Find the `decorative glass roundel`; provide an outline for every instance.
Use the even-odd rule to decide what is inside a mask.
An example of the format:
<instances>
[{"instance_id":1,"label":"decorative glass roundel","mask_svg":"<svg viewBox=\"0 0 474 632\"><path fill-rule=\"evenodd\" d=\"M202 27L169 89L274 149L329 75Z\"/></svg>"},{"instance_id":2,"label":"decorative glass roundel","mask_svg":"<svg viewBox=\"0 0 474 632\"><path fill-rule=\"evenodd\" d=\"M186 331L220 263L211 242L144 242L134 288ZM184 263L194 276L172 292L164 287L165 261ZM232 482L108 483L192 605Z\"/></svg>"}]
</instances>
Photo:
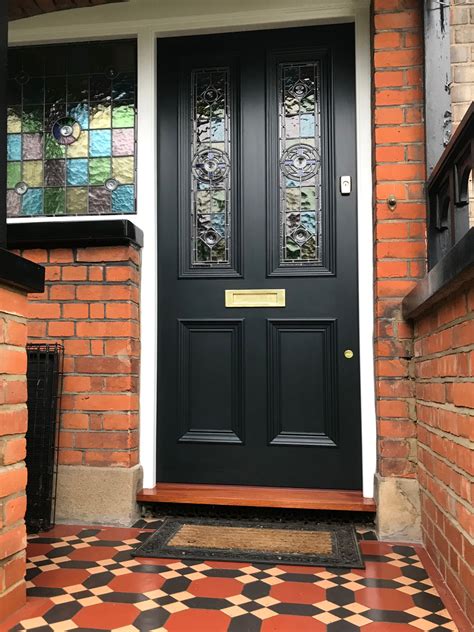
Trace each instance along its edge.
<instances>
[{"instance_id":1,"label":"decorative glass roundel","mask_svg":"<svg viewBox=\"0 0 474 632\"><path fill-rule=\"evenodd\" d=\"M281 168L283 172L288 178L296 180L307 180L316 174L318 170L320 162L318 153L312 146L302 143L303 144L294 145L288 148L284 153L281 160Z\"/></svg>"},{"instance_id":2,"label":"decorative glass roundel","mask_svg":"<svg viewBox=\"0 0 474 632\"><path fill-rule=\"evenodd\" d=\"M20 195L24 195L28 190L28 185L24 181L20 181L15 185L14 189L16 193Z\"/></svg>"},{"instance_id":3,"label":"decorative glass roundel","mask_svg":"<svg viewBox=\"0 0 474 632\"><path fill-rule=\"evenodd\" d=\"M70 145L77 141L82 131L79 123L73 117L64 117L55 122L52 128L52 134L56 141L61 145Z\"/></svg>"},{"instance_id":4,"label":"decorative glass roundel","mask_svg":"<svg viewBox=\"0 0 474 632\"><path fill-rule=\"evenodd\" d=\"M224 152L218 149L208 148L200 151L195 155L192 166L194 174L200 181L209 182L219 182L225 178L229 170L229 158Z\"/></svg>"},{"instance_id":5,"label":"decorative glass roundel","mask_svg":"<svg viewBox=\"0 0 474 632\"><path fill-rule=\"evenodd\" d=\"M114 191L118 188L119 184L119 183L116 179L112 178L106 180L104 184L105 188L109 191L113 192Z\"/></svg>"},{"instance_id":6,"label":"decorative glass roundel","mask_svg":"<svg viewBox=\"0 0 474 632\"><path fill-rule=\"evenodd\" d=\"M298 80L288 89L288 93L300 100L304 98L310 91L310 87L304 81Z\"/></svg>"}]
</instances>

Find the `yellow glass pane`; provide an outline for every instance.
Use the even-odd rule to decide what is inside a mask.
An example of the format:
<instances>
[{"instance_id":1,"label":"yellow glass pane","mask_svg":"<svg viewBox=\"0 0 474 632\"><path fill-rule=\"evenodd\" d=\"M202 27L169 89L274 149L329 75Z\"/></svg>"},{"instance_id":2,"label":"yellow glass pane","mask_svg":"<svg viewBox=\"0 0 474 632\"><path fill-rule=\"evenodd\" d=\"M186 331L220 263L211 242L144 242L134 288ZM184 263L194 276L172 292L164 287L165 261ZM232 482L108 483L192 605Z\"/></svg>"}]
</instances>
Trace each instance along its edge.
<instances>
[{"instance_id":1,"label":"yellow glass pane","mask_svg":"<svg viewBox=\"0 0 474 632\"><path fill-rule=\"evenodd\" d=\"M67 147L67 156L70 158L83 157L87 157L89 148L88 143L88 131L82 131L77 141Z\"/></svg>"},{"instance_id":2,"label":"yellow glass pane","mask_svg":"<svg viewBox=\"0 0 474 632\"><path fill-rule=\"evenodd\" d=\"M134 157L123 157L119 158L112 158L112 176L118 181L123 184L132 183L134 182Z\"/></svg>"},{"instance_id":3,"label":"yellow glass pane","mask_svg":"<svg viewBox=\"0 0 474 632\"><path fill-rule=\"evenodd\" d=\"M87 213L88 189L86 188L69 188L67 191L67 201L66 212L69 214L82 214Z\"/></svg>"},{"instance_id":4,"label":"yellow glass pane","mask_svg":"<svg viewBox=\"0 0 474 632\"><path fill-rule=\"evenodd\" d=\"M43 186L43 161L24 161L23 164L23 179L29 187L39 187Z\"/></svg>"},{"instance_id":5,"label":"yellow glass pane","mask_svg":"<svg viewBox=\"0 0 474 632\"><path fill-rule=\"evenodd\" d=\"M90 120L90 128L95 129L103 129L111 127L111 106L107 106L99 104L92 107L91 111Z\"/></svg>"},{"instance_id":6,"label":"yellow glass pane","mask_svg":"<svg viewBox=\"0 0 474 632\"><path fill-rule=\"evenodd\" d=\"M7 121L7 133L21 133L21 119L16 112L9 111Z\"/></svg>"}]
</instances>

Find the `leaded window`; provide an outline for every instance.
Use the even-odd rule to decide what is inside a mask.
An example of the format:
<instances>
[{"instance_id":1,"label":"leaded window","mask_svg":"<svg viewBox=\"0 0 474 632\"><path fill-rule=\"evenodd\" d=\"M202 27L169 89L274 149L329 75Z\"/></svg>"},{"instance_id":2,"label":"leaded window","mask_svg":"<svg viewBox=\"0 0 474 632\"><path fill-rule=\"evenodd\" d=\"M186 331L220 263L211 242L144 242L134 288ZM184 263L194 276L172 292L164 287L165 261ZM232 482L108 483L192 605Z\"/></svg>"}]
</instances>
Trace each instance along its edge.
<instances>
[{"instance_id":1,"label":"leaded window","mask_svg":"<svg viewBox=\"0 0 474 632\"><path fill-rule=\"evenodd\" d=\"M208 68L191 71L191 124L192 128L191 141L191 155L192 159L191 180L192 250L192 267L228 267L231 260L231 221L230 116L230 70L226 68Z\"/></svg>"},{"instance_id":2,"label":"leaded window","mask_svg":"<svg viewBox=\"0 0 474 632\"><path fill-rule=\"evenodd\" d=\"M7 203L9 216L40 216L124 214L135 213L136 45L134 41L124 40L115 42L12 48L9 52L7 143Z\"/></svg>"},{"instance_id":3,"label":"leaded window","mask_svg":"<svg viewBox=\"0 0 474 632\"><path fill-rule=\"evenodd\" d=\"M319 265L322 259L321 176L320 171L321 159L320 107L319 90L319 62L308 63L280 63L279 69L280 203L280 264L285 265Z\"/></svg>"}]
</instances>

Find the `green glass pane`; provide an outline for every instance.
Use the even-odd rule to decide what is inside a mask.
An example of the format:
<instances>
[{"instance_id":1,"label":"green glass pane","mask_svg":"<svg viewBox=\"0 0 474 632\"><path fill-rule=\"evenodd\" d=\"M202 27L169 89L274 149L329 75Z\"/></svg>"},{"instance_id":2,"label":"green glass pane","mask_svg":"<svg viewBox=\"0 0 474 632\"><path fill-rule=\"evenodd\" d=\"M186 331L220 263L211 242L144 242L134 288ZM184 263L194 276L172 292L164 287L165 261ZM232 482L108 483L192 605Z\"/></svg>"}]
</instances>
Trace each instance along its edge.
<instances>
[{"instance_id":1,"label":"green glass pane","mask_svg":"<svg viewBox=\"0 0 474 632\"><path fill-rule=\"evenodd\" d=\"M9 189L13 189L17 183L21 181L21 162L9 162L7 165L7 186Z\"/></svg>"},{"instance_id":2,"label":"green glass pane","mask_svg":"<svg viewBox=\"0 0 474 632\"><path fill-rule=\"evenodd\" d=\"M66 194L64 188L46 188L44 195L44 208L45 214L49 215L60 214L64 214L66 206Z\"/></svg>"},{"instance_id":3,"label":"green glass pane","mask_svg":"<svg viewBox=\"0 0 474 632\"><path fill-rule=\"evenodd\" d=\"M208 213L211 205L211 193L208 189L203 191L199 191L195 194L195 198L196 210L198 214Z\"/></svg>"},{"instance_id":4,"label":"green glass pane","mask_svg":"<svg viewBox=\"0 0 474 632\"><path fill-rule=\"evenodd\" d=\"M50 135L45 135L45 159L51 159L64 158L65 154L66 147L63 145L59 145Z\"/></svg>"},{"instance_id":5,"label":"green glass pane","mask_svg":"<svg viewBox=\"0 0 474 632\"><path fill-rule=\"evenodd\" d=\"M301 250L302 257L303 259L307 259L314 260L316 257L316 243L314 238L310 238L302 247L302 252Z\"/></svg>"},{"instance_id":6,"label":"green glass pane","mask_svg":"<svg viewBox=\"0 0 474 632\"><path fill-rule=\"evenodd\" d=\"M287 188L285 192L286 198L286 207L287 211L300 211L300 188Z\"/></svg>"},{"instance_id":7,"label":"green glass pane","mask_svg":"<svg viewBox=\"0 0 474 632\"><path fill-rule=\"evenodd\" d=\"M225 211L226 205L226 196L225 198L226 192L223 190L212 191L212 203L211 212L216 213L220 213Z\"/></svg>"},{"instance_id":8,"label":"green glass pane","mask_svg":"<svg viewBox=\"0 0 474 632\"><path fill-rule=\"evenodd\" d=\"M210 261L211 256L211 252L208 246L204 244L200 239L197 245L197 256L196 258L198 262L205 262Z\"/></svg>"},{"instance_id":9,"label":"green glass pane","mask_svg":"<svg viewBox=\"0 0 474 632\"><path fill-rule=\"evenodd\" d=\"M99 158L97 159L91 159L89 163L89 180L91 185L97 185L104 184L105 181L111 177L111 162L109 158Z\"/></svg>"},{"instance_id":10,"label":"green glass pane","mask_svg":"<svg viewBox=\"0 0 474 632\"><path fill-rule=\"evenodd\" d=\"M289 239L288 238L286 245L286 255L288 259L296 259L300 258L300 248L293 240Z\"/></svg>"},{"instance_id":11,"label":"green glass pane","mask_svg":"<svg viewBox=\"0 0 474 632\"><path fill-rule=\"evenodd\" d=\"M134 126L135 120L135 114L133 105L121 105L113 108L112 119L112 126L115 128L129 128Z\"/></svg>"},{"instance_id":12,"label":"green glass pane","mask_svg":"<svg viewBox=\"0 0 474 632\"><path fill-rule=\"evenodd\" d=\"M43 106L30 106L24 108L23 115L22 127L22 131L28 133L32 133L42 131L43 127Z\"/></svg>"},{"instance_id":13,"label":"green glass pane","mask_svg":"<svg viewBox=\"0 0 474 632\"><path fill-rule=\"evenodd\" d=\"M316 192L314 187L303 187L301 190L301 206L302 210L316 210Z\"/></svg>"}]
</instances>

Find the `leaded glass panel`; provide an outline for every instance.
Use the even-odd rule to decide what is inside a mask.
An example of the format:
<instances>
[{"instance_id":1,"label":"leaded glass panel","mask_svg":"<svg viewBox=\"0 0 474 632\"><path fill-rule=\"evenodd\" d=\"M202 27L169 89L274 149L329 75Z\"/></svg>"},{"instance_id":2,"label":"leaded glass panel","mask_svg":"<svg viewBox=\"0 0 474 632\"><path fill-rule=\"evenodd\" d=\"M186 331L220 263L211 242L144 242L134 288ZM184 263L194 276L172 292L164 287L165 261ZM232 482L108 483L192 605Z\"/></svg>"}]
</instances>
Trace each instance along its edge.
<instances>
[{"instance_id":1,"label":"leaded glass panel","mask_svg":"<svg viewBox=\"0 0 474 632\"><path fill-rule=\"evenodd\" d=\"M12 48L9 52L8 108L7 129L7 198L9 216L71 215L135 213L136 42L124 40L116 42Z\"/></svg>"},{"instance_id":2,"label":"leaded glass panel","mask_svg":"<svg viewBox=\"0 0 474 632\"><path fill-rule=\"evenodd\" d=\"M320 131L319 63L279 63L279 104L280 214L280 264L285 265L320 265L322 260L322 224L321 201L321 138Z\"/></svg>"},{"instance_id":3,"label":"leaded glass panel","mask_svg":"<svg viewBox=\"0 0 474 632\"><path fill-rule=\"evenodd\" d=\"M191 146L191 210L192 226L191 243L192 253L191 257L192 267L206 267L210 268L229 267L231 260L231 175L230 154L231 150L230 109L230 68L207 68L192 71L191 76L191 123L192 127Z\"/></svg>"}]
</instances>

